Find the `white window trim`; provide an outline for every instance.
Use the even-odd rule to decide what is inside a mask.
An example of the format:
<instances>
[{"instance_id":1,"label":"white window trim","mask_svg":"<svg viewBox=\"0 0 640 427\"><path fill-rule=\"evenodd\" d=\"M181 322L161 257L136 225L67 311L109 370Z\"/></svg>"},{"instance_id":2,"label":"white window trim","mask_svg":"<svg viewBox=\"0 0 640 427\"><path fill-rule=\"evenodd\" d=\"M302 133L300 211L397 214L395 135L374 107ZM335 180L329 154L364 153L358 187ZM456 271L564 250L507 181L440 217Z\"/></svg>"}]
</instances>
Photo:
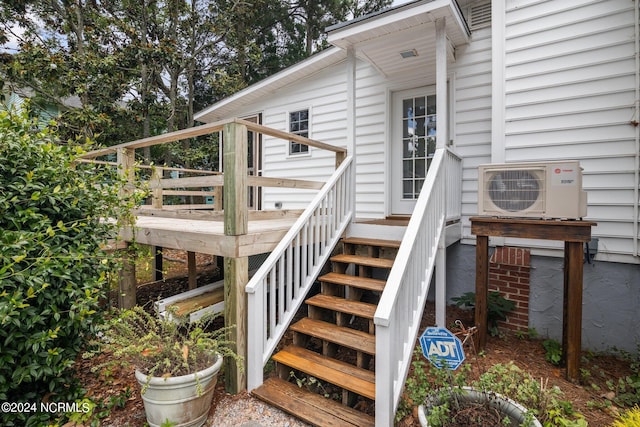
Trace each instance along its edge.
<instances>
[{"instance_id":1,"label":"white window trim","mask_svg":"<svg viewBox=\"0 0 640 427\"><path fill-rule=\"evenodd\" d=\"M285 113L286 115L285 119L286 125L286 132L290 133L290 114L296 112L307 110L308 114L308 134L307 138L312 139L312 107L302 106L298 108L292 108ZM295 159L311 157L312 146L308 146L308 151L300 153L291 153L290 149L291 145L291 141L287 140L286 143L286 159Z\"/></svg>"}]
</instances>

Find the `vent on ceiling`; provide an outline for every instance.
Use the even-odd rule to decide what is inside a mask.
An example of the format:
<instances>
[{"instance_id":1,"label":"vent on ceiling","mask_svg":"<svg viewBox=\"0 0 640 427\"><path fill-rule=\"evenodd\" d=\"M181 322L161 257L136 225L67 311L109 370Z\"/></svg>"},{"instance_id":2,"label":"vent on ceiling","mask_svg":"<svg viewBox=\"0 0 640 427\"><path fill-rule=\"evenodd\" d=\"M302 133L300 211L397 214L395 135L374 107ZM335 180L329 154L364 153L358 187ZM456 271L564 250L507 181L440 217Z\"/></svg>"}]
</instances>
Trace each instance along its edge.
<instances>
[{"instance_id":1,"label":"vent on ceiling","mask_svg":"<svg viewBox=\"0 0 640 427\"><path fill-rule=\"evenodd\" d=\"M482 1L468 6L467 16L468 18L468 23L471 30L474 30L490 26L491 22L491 1Z\"/></svg>"}]
</instances>

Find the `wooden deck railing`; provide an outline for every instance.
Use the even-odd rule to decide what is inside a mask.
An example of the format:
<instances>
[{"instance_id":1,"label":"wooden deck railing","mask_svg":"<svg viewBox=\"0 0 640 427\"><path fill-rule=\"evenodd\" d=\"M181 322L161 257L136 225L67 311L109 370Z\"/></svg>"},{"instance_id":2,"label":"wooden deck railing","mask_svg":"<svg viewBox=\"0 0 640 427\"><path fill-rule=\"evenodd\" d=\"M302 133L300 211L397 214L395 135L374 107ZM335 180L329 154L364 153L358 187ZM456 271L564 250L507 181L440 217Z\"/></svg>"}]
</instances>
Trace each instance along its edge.
<instances>
[{"instance_id":1,"label":"wooden deck railing","mask_svg":"<svg viewBox=\"0 0 640 427\"><path fill-rule=\"evenodd\" d=\"M327 144L297 135L281 131L240 119L231 119L147 138L92 151L82 156L83 161L119 167L122 173L134 184L133 168L151 169L151 176L147 183L135 182L139 187L147 184L152 196L148 205L144 205L135 213L143 215L148 214L163 216L176 216L157 211L191 211L190 217L207 218L202 211L221 211L223 207L223 189L226 180L221 172L213 171L136 164L135 150L148 147L215 133L221 133L224 140L225 127L228 134L227 143L223 145L223 150L228 154L220 153L230 157L230 166L246 163L247 150L245 134L249 131L334 152L336 168L346 156L346 149ZM279 187L320 190L325 182L294 179L254 176L243 176L241 180L226 178L235 185L259 187ZM165 196L197 197L200 202L202 198L213 197L213 203L165 203ZM165 170L191 175L183 178L163 178ZM99 161L94 159L117 152L118 162ZM210 214L211 219L219 220L221 216ZM236 156L242 160L237 163ZM235 206L234 212L241 207Z\"/></svg>"},{"instance_id":2,"label":"wooden deck railing","mask_svg":"<svg viewBox=\"0 0 640 427\"><path fill-rule=\"evenodd\" d=\"M86 161L117 152L117 167L129 183L128 192L136 185L135 172L135 150L156 145L219 132L223 142L222 158L224 166L224 175L209 172L203 176L174 179L162 179L157 168L150 185L153 195L151 204L138 212L180 218L223 221L224 236L229 245L238 245L236 237L248 234L250 214L248 206L249 186L302 188L320 190L313 203L314 208L302 214L306 225L292 233L299 233L298 249L291 248L286 251L288 261L278 260L279 275L284 274L284 264L289 265L287 275L291 274L292 265L302 263L295 276L308 287L308 280L319 270L328 254L326 250L328 239L337 239L352 215L351 172L345 175L345 170L351 168L352 161L346 161L346 149L238 119L232 119L143 139L90 152L83 156ZM336 171L327 184L305 180L248 176L248 131L335 152ZM254 355L247 353L247 341L253 346L253 337L247 340L247 299L242 291L248 277L248 257L240 253L237 246L228 248L235 256L225 256L224 269L225 325L230 327L230 340L235 342L235 351L246 360L248 372L256 372ZM280 328L284 318L284 304L280 304L276 311L272 304L276 294L275 290L270 293L270 306L266 307L266 291L253 285L246 290L250 293L251 307L248 312L252 323L248 331L261 330L261 325L256 325L256 312L261 322L267 315L270 337ZM182 211L168 210L162 199L168 194L182 194L186 191L203 196L212 192L218 196L213 209L223 206L222 212L191 210L192 206L182 207ZM127 308L135 305L135 273L131 273L133 263L128 261L121 273L120 290L120 306ZM227 390L236 391L246 388L246 377L234 360L229 360L225 366ZM282 287L278 298L283 299L286 291L291 296L293 287ZM251 211L269 217L274 211ZM292 258L292 251L301 256L301 260ZM257 358L265 352L261 346ZM264 366L259 360L259 371ZM275 279L269 286L275 286Z\"/></svg>"},{"instance_id":3,"label":"wooden deck railing","mask_svg":"<svg viewBox=\"0 0 640 427\"><path fill-rule=\"evenodd\" d=\"M376 399L375 404L376 426L393 426L394 416L409 368L433 272L436 266L440 269L445 269L445 230L447 219L459 214L460 194L461 160L447 148L438 148L435 154L391 271L374 317L376 340ZM436 284L440 291L444 292L444 283ZM448 216L448 210L454 207L454 211Z\"/></svg>"},{"instance_id":4,"label":"wooden deck railing","mask_svg":"<svg viewBox=\"0 0 640 427\"><path fill-rule=\"evenodd\" d=\"M349 223L354 213L354 194L352 194L353 166L352 158L348 157L340 166L245 287L248 297L248 317L247 385L249 392L263 383L263 369L321 270L330 257L331 252Z\"/></svg>"}]
</instances>

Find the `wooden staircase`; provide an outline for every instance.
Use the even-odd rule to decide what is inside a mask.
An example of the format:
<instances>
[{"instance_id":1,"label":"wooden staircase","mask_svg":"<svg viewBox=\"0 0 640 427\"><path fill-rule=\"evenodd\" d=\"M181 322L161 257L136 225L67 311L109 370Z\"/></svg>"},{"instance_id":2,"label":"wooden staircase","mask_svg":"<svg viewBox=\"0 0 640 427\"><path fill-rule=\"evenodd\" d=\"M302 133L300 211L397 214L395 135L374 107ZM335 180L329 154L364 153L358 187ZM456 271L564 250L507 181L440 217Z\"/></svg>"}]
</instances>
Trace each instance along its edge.
<instances>
[{"instance_id":1,"label":"wooden staircase","mask_svg":"<svg viewBox=\"0 0 640 427\"><path fill-rule=\"evenodd\" d=\"M342 238L343 253L331 257L332 271L320 277L321 292L305 300L308 315L290 326L292 343L273 355L276 376L270 378L252 392L255 396L311 424L318 426L374 426L374 417L359 409L372 408L375 397L375 375L374 371L375 343L375 330L373 319L379 297L384 287L400 242L363 238Z\"/></svg>"}]
</instances>

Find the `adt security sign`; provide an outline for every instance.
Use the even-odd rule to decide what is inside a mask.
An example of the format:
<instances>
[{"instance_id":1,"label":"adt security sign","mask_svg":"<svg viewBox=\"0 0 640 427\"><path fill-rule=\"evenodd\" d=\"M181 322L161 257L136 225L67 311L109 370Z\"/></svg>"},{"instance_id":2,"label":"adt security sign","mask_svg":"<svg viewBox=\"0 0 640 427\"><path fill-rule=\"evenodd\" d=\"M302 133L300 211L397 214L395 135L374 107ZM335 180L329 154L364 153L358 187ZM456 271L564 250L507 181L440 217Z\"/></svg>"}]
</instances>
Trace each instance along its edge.
<instances>
[{"instance_id":1,"label":"adt security sign","mask_svg":"<svg viewBox=\"0 0 640 427\"><path fill-rule=\"evenodd\" d=\"M462 343L458 337L445 328L432 327L428 327L422 334L419 339L424 356L433 364L439 368L446 367L451 370L457 369L465 359Z\"/></svg>"}]
</instances>

